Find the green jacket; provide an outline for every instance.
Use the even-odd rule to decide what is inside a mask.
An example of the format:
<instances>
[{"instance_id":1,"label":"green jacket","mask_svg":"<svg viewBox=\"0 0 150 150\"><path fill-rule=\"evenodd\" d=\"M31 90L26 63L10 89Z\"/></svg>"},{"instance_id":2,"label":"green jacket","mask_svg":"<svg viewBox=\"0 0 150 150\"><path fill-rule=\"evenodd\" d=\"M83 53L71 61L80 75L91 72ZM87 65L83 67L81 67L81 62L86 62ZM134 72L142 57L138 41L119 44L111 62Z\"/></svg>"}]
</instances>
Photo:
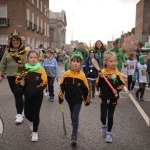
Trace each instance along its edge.
<instances>
[{"instance_id":1,"label":"green jacket","mask_svg":"<svg viewBox=\"0 0 150 150\"><path fill-rule=\"evenodd\" d=\"M117 58L117 67L118 69L122 67L122 63L125 62L125 59L123 51L120 47L119 49L112 48L110 51L115 53Z\"/></svg>"},{"instance_id":2,"label":"green jacket","mask_svg":"<svg viewBox=\"0 0 150 150\"><path fill-rule=\"evenodd\" d=\"M18 71L18 66L22 67L26 62L26 53L25 53L22 55L20 57L23 62L23 64L18 64L15 60L9 53L10 52L6 51L5 52L2 59L0 63L0 70L6 73L7 76L15 76L16 74L17 69ZM10 51L15 51L14 49L10 49ZM26 51L27 51L27 50L25 47ZM16 53L17 55L17 50Z\"/></svg>"},{"instance_id":3,"label":"green jacket","mask_svg":"<svg viewBox=\"0 0 150 150\"><path fill-rule=\"evenodd\" d=\"M83 65L85 61L88 56L88 51L84 49L83 50L77 49L76 49L72 51L74 52L72 53L77 54L81 54L81 55L83 59Z\"/></svg>"}]
</instances>

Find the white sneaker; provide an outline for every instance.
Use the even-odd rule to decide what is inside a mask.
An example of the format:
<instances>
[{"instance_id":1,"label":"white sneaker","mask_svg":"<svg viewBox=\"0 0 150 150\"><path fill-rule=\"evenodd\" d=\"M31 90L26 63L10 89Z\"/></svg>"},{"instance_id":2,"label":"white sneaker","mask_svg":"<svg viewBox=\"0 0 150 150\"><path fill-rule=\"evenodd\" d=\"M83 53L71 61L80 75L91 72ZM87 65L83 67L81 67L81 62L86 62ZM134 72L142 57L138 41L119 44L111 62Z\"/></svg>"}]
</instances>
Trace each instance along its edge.
<instances>
[{"instance_id":1,"label":"white sneaker","mask_svg":"<svg viewBox=\"0 0 150 150\"><path fill-rule=\"evenodd\" d=\"M95 95L98 96L99 96L99 91L97 91Z\"/></svg>"},{"instance_id":2,"label":"white sneaker","mask_svg":"<svg viewBox=\"0 0 150 150\"><path fill-rule=\"evenodd\" d=\"M33 131L33 122L30 122L30 126L29 124L30 127L30 130Z\"/></svg>"},{"instance_id":3,"label":"white sneaker","mask_svg":"<svg viewBox=\"0 0 150 150\"><path fill-rule=\"evenodd\" d=\"M45 95L43 96L48 96L50 94L47 92L43 94Z\"/></svg>"},{"instance_id":4,"label":"white sneaker","mask_svg":"<svg viewBox=\"0 0 150 150\"><path fill-rule=\"evenodd\" d=\"M21 114L17 114L16 117L15 123L18 124L19 124L23 122L23 115Z\"/></svg>"},{"instance_id":5,"label":"white sneaker","mask_svg":"<svg viewBox=\"0 0 150 150\"><path fill-rule=\"evenodd\" d=\"M38 132L32 132L31 137L31 141L35 142L38 141Z\"/></svg>"}]
</instances>

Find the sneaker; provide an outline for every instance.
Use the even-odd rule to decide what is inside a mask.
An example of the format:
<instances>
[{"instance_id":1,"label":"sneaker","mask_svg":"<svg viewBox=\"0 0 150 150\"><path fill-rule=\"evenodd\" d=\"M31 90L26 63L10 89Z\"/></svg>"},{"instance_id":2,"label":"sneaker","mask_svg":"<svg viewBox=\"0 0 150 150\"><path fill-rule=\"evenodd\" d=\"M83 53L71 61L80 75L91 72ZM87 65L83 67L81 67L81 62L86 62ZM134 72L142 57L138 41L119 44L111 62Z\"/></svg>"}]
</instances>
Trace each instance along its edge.
<instances>
[{"instance_id":1,"label":"sneaker","mask_svg":"<svg viewBox=\"0 0 150 150\"><path fill-rule=\"evenodd\" d=\"M50 99L51 102L54 102L54 97L51 96Z\"/></svg>"},{"instance_id":2,"label":"sneaker","mask_svg":"<svg viewBox=\"0 0 150 150\"><path fill-rule=\"evenodd\" d=\"M54 102L54 97L50 96L48 100L49 101Z\"/></svg>"},{"instance_id":3,"label":"sneaker","mask_svg":"<svg viewBox=\"0 0 150 150\"><path fill-rule=\"evenodd\" d=\"M31 141L35 142L38 141L38 132L32 132L31 137Z\"/></svg>"},{"instance_id":4,"label":"sneaker","mask_svg":"<svg viewBox=\"0 0 150 150\"><path fill-rule=\"evenodd\" d=\"M141 96L140 101L144 101L143 96L142 98Z\"/></svg>"},{"instance_id":5,"label":"sneaker","mask_svg":"<svg viewBox=\"0 0 150 150\"><path fill-rule=\"evenodd\" d=\"M99 96L99 91L97 91L95 95L98 96Z\"/></svg>"},{"instance_id":6,"label":"sneaker","mask_svg":"<svg viewBox=\"0 0 150 150\"><path fill-rule=\"evenodd\" d=\"M139 93L136 92L135 95L136 99L139 100Z\"/></svg>"},{"instance_id":7,"label":"sneaker","mask_svg":"<svg viewBox=\"0 0 150 150\"><path fill-rule=\"evenodd\" d=\"M15 123L17 124L21 124L23 121L23 115L21 114L17 114L16 117Z\"/></svg>"},{"instance_id":8,"label":"sneaker","mask_svg":"<svg viewBox=\"0 0 150 150\"><path fill-rule=\"evenodd\" d=\"M107 130L107 126L106 125L102 125L101 132L103 138L106 138Z\"/></svg>"},{"instance_id":9,"label":"sneaker","mask_svg":"<svg viewBox=\"0 0 150 150\"><path fill-rule=\"evenodd\" d=\"M48 96L50 94L47 92L43 94L45 95L43 96Z\"/></svg>"},{"instance_id":10,"label":"sneaker","mask_svg":"<svg viewBox=\"0 0 150 150\"><path fill-rule=\"evenodd\" d=\"M30 127L30 130L33 131L33 122L30 122L30 126L29 124Z\"/></svg>"},{"instance_id":11,"label":"sneaker","mask_svg":"<svg viewBox=\"0 0 150 150\"><path fill-rule=\"evenodd\" d=\"M133 88L132 90L131 88L130 93L134 94L135 92Z\"/></svg>"},{"instance_id":12,"label":"sneaker","mask_svg":"<svg viewBox=\"0 0 150 150\"><path fill-rule=\"evenodd\" d=\"M127 94L131 94L131 90L130 92L128 89Z\"/></svg>"},{"instance_id":13,"label":"sneaker","mask_svg":"<svg viewBox=\"0 0 150 150\"><path fill-rule=\"evenodd\" d=\"M77 144L77 137L76 136L72 136L71 140L71 144L72 146L76 146Z\"/></svg>"},{"instance_id":14,"label":"sneaker","mask_svg":"<svg viewBox=\"0 0 150 150\"><path fill-rule=\"evenodd\" d=\"M112 133L111 132L107 132L105 141L108 143L111 143L112 141Z\"/></svg>"}]
</instances>

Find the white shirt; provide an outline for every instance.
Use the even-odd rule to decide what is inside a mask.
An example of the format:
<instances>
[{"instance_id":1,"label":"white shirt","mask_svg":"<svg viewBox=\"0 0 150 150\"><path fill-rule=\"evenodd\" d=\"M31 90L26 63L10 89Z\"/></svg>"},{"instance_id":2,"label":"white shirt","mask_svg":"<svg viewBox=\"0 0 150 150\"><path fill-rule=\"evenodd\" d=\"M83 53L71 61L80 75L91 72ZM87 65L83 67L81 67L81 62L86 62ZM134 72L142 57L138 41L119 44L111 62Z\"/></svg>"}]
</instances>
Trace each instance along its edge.
<instances>
[{"instance_id":1,"label":"white shirt","mask_svg":"<svg viewBox=\"0 0 150 150\"><path fill-rule=\"evenodd\" d=\"M147 83L147 75L146 71L147 69L147 65L145 64L143 65L140 63L137 64L138 74L138 82L141 83Z\"/></svg>"},{"instance_id":2,"label":"white shirt","mask_svg":"<svg viewBox=\"0 0 150 150\"><path fill-rule=\"evenodd\" d=\"M138 60L127 60L127 75L133 75L136 67L137 61Z\"/></svg>"}]
</instances>

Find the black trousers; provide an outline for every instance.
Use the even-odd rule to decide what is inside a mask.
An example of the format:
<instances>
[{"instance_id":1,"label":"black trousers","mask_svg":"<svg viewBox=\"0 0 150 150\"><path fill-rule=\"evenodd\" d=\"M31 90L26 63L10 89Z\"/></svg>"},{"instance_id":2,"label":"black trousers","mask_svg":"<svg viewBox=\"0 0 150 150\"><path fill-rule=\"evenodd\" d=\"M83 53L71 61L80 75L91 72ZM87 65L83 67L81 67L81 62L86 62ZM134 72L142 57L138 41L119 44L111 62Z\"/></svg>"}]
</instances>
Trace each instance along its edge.
<instances>
[{"instance_id":1,"label":"black trousers","mask_svg":"<svg viewBox=\"0 0 150 150\"><path fill-rule=\"evenodd\" d=\"M132 75L128 75L128 79L127 77L128 83L128 88L129 92L131 90L133 90L135 83L135 81L132 81Z\"/></svg>"},{"instance_id":2,"label":"black trousers","mask_svg":"<svg viewBox=\"0 0 150 150\"><path fill-rule=\"evenodd\" d=\"M107 102L108 101L103 101L101 105L101 121L103 125L106 125L106 119L107 121L107 131L110 132L111 132L113 124L113 117L116 106L116 104L112 104L111 101L108 105ZM107 119L108 117L108 121Z\"/></svg>"},{"instance_id":3,"label":"black trousers","mask_svg":"<svg viewBox=\"0 0 150 150\"><path fill-rule=\"evenodd\" d=\"M25 106L24 110L25 116L30 122L33 122L33 132L37 132L38 130L38 128L40 120L40 110L42 103L43 99L43 95L38 96L34 96L30 97L26 95L25 96Z\"/></svg>"},{"instance_id":4,"label":"black trousers","mask_svg":"<svg viewBox=\"0 0 150 150\"><path fill-rule=\"evenodd\" d=\"M68 103L70 110L71 115L72 127L72 136L77 136L78 127L79 123L79 115L82 104L83 103Z\"/></svg>"},{"instance_id":5,"label":"black trousers","mask_svg":"<svg viewBox=\"0 0 150 150\"><path fill-rule=\"evenodd\" d=\"M48 86L49 96L54 97L55 96L54 93L54 83L55 77L49 77L48 75L47 79L48 77Z\"/></svg>"},{"instance_id":6,"label":"black trousers","mask_svg":"<svg viewBox=\"0 0 150 150\"><path fill-rule=\"evenodd\" d=\"M139 83L139 88L136 92L138 95L140 92L140 98L144 98L143 97L145 91L146 83Z\"/></svg>"},{"instance_id":7,"label":"black trousers","mask_svg":"<svg viewBox=\"0 0 150 150\"><path fill-rule=\"evenodd\" d=\"M15 82L16 78L15 76L7 76L8 82L11 90L15 98L15 102L17 113L18 114L22 114L23 108L24 106L23 95L22 91L19 92L15 89L17 89L17 86Z\"/></svg>"}]
</instances>

